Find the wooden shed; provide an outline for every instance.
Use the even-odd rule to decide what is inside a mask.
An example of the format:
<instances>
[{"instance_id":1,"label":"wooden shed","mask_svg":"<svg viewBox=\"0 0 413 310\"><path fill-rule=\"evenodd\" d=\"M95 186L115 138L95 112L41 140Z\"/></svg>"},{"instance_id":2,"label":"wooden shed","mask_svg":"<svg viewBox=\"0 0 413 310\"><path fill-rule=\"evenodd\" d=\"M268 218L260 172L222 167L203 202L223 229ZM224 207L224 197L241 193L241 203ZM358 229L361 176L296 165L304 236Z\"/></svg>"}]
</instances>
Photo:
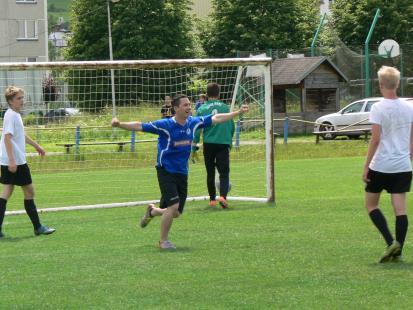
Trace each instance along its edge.
<instances>
[{"instance_id":1,"label":"wooden shed","mask_svg":"<svg viewBox=\"0 0 413 310\"><path fill-rule=\"evenodd\" d=\"M285 113L287 104L286 94L289 89L300 89L300 112L326 112L339 110L340 106L340 85L348 81L347 77L326 57L301 57L299 58L291 58L277 59L273 61L272 66L273 99L274 113Z\"/></svg>"}]
</instances>

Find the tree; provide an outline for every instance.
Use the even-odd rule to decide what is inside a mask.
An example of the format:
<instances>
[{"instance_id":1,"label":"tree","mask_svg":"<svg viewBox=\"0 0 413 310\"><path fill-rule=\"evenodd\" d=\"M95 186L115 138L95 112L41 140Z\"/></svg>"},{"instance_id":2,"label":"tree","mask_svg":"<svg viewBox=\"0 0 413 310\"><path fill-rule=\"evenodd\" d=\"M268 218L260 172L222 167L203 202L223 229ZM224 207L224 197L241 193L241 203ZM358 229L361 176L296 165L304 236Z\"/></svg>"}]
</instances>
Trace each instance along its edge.
<instances>
[{"instance_id":1,"label":"tree","mask_svg":"<svg viewBox=\"0 0 413 310\"><path fill-rule=\"evenodd\" d=\"M193 56L193 37L191 33L192 23L188 13L189 0L123 0L111 6L112 35L114 60L178 58L187 58ZM74 0L72 7L72 18L71 22L73 35L69 41L65 55L67 60L109 60L108 31L106 5L106 0ZM163 92L173 92L174 80L166 81L163 77L164 71L155 69L147 73L154 76L136 77L115 75L117 85L122 84L122 91L116 93L116 103L121 104L131 104L130 94L156 94L159 98L143 96L135 99L134 103L144 100L156 100L164 96ZM82 94L87 88L96 90L88 95L87 100L76 95L72 96L71 101L77 101L79 105L98 110L106 106L111 99L110 80L110 70L105 70L82 72L83 76L79 78L75 73L69 74L69 84L73 85L71 93L76 94ZM101 78L100 82L95 84L94 77L97 73ZM154 83L151 77L156 78L159 83Z\"/></svg>"},{"instance_id":2,"label":"tree","mask_svg":"<svg viewBox=\"0 0 413 310\"><path fill-rule=\"evenodd\" d=\"M381 10L380 18L377 23L371 40L371 44L378 44L385 39L395 39L399 44L408 43L412 40L413 22L413 4L411 0L399 0L395 1L381 0L355 0L351 1L343 0L335 0L332 11L333 24L341 40L346 44L350 46L359 46L363 45L367 36L377 8Z\"/></svg>"},{"instance_id":3,"label":"tree","mask_svg":"<svg viewBox=\"0 0 413 310\"><path fill-rule=\"evenodd\" d=\"M308 47L319 20L319 13L318 9L319 1L315 0L303 0L293 1L287 0L269 1L259 0L255 1L245 0L213 0L214 11L208 19L202 23L200 27L201 39L205 50L209 56L234 56L237 51L260 51L270 48L294 49Z\"/></svg>"},{"instance_id":4,"label":"tree","mask_svg":"<svg viewBox=\"0 0 413 310\"><path fill-rule=\"evenodd\" d=\"M188 13L189 0L155 0L151 1L141 0L122 1L111 5L112 35L114 59L146 59L169 58L184 58L192 56L193 41L190 33L192 26ZM70 40L66 55L67 60L107 60L109 56L106 0L74 0L72 5L71 18L71 23L73 35Z\"/></svg>"}]
</instances>

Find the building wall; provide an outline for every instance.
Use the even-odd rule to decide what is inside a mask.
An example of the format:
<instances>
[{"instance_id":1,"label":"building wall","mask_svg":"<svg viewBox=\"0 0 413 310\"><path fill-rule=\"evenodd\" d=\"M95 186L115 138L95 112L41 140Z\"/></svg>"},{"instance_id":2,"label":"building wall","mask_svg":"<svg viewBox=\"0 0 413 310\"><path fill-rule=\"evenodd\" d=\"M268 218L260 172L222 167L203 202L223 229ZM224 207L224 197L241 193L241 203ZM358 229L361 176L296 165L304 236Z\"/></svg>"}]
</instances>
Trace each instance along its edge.
<instances>
[{"instance_id":1,"label":"building wall","mask_svg":"<svg viewBox=\"0 0 413 310\"><path fill-rule=\"evenodd\" d=\"M1 0L0 21L0 62L17 62L30 60L39 62L48 60L47 36L47 0Z\"/></svg>"}]
</instances>

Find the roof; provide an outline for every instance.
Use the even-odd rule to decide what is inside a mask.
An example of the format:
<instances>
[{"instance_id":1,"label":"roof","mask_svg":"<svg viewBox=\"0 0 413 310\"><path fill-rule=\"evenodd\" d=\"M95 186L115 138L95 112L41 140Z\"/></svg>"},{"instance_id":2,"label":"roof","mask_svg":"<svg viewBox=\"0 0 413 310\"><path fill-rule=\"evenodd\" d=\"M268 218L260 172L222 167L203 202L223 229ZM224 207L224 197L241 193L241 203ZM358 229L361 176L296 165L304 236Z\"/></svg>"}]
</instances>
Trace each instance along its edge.
<instances>
[{"instance_id":1,"label":"roof","mask_svg":"<svg viewBox=\"0 0 413 310\"><path fill-rule=\"evenodd\" d=\"M321 64L326 63L333 68L342 79L348 82L348 78L339 70L337 66L332 63L327 57L321 56L316 57L287 58L278 59L274 60L272 64L272 77L273 85L289 85L300 84L304 79L321 65Z\"/></svg>"}]
</instances>

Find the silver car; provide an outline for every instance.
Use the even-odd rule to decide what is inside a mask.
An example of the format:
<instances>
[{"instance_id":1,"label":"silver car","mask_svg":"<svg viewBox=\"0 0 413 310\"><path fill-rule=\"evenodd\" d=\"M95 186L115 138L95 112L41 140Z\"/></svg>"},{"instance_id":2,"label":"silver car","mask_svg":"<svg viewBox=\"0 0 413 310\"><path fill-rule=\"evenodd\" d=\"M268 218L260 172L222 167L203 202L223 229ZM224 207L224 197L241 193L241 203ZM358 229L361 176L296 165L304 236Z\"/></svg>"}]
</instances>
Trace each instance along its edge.
<instances>
[{"instance_id":1,"label":"silver car","mask_svg":"<svg viewBox=\"0 0 413 310\"><path fill-rule=\"evenodd\" d=\"M322 139L329 140L333 139L339 135L343 135L347 136L351 139L356 139L362 134L359 130L368 129L371 125L369 122L369 113L373 104L383 99L383 97L374 97L358 100L351 103L339 111L335 113L328 114L321 117L316 120L315 129L316 132L320 132L325 131L326 133L321 135ZM329 132L335 132L338 130L346 130L341 134ZM413 103L413 98L402 98L404 99Z\"/></svg>"}]
</instances>

